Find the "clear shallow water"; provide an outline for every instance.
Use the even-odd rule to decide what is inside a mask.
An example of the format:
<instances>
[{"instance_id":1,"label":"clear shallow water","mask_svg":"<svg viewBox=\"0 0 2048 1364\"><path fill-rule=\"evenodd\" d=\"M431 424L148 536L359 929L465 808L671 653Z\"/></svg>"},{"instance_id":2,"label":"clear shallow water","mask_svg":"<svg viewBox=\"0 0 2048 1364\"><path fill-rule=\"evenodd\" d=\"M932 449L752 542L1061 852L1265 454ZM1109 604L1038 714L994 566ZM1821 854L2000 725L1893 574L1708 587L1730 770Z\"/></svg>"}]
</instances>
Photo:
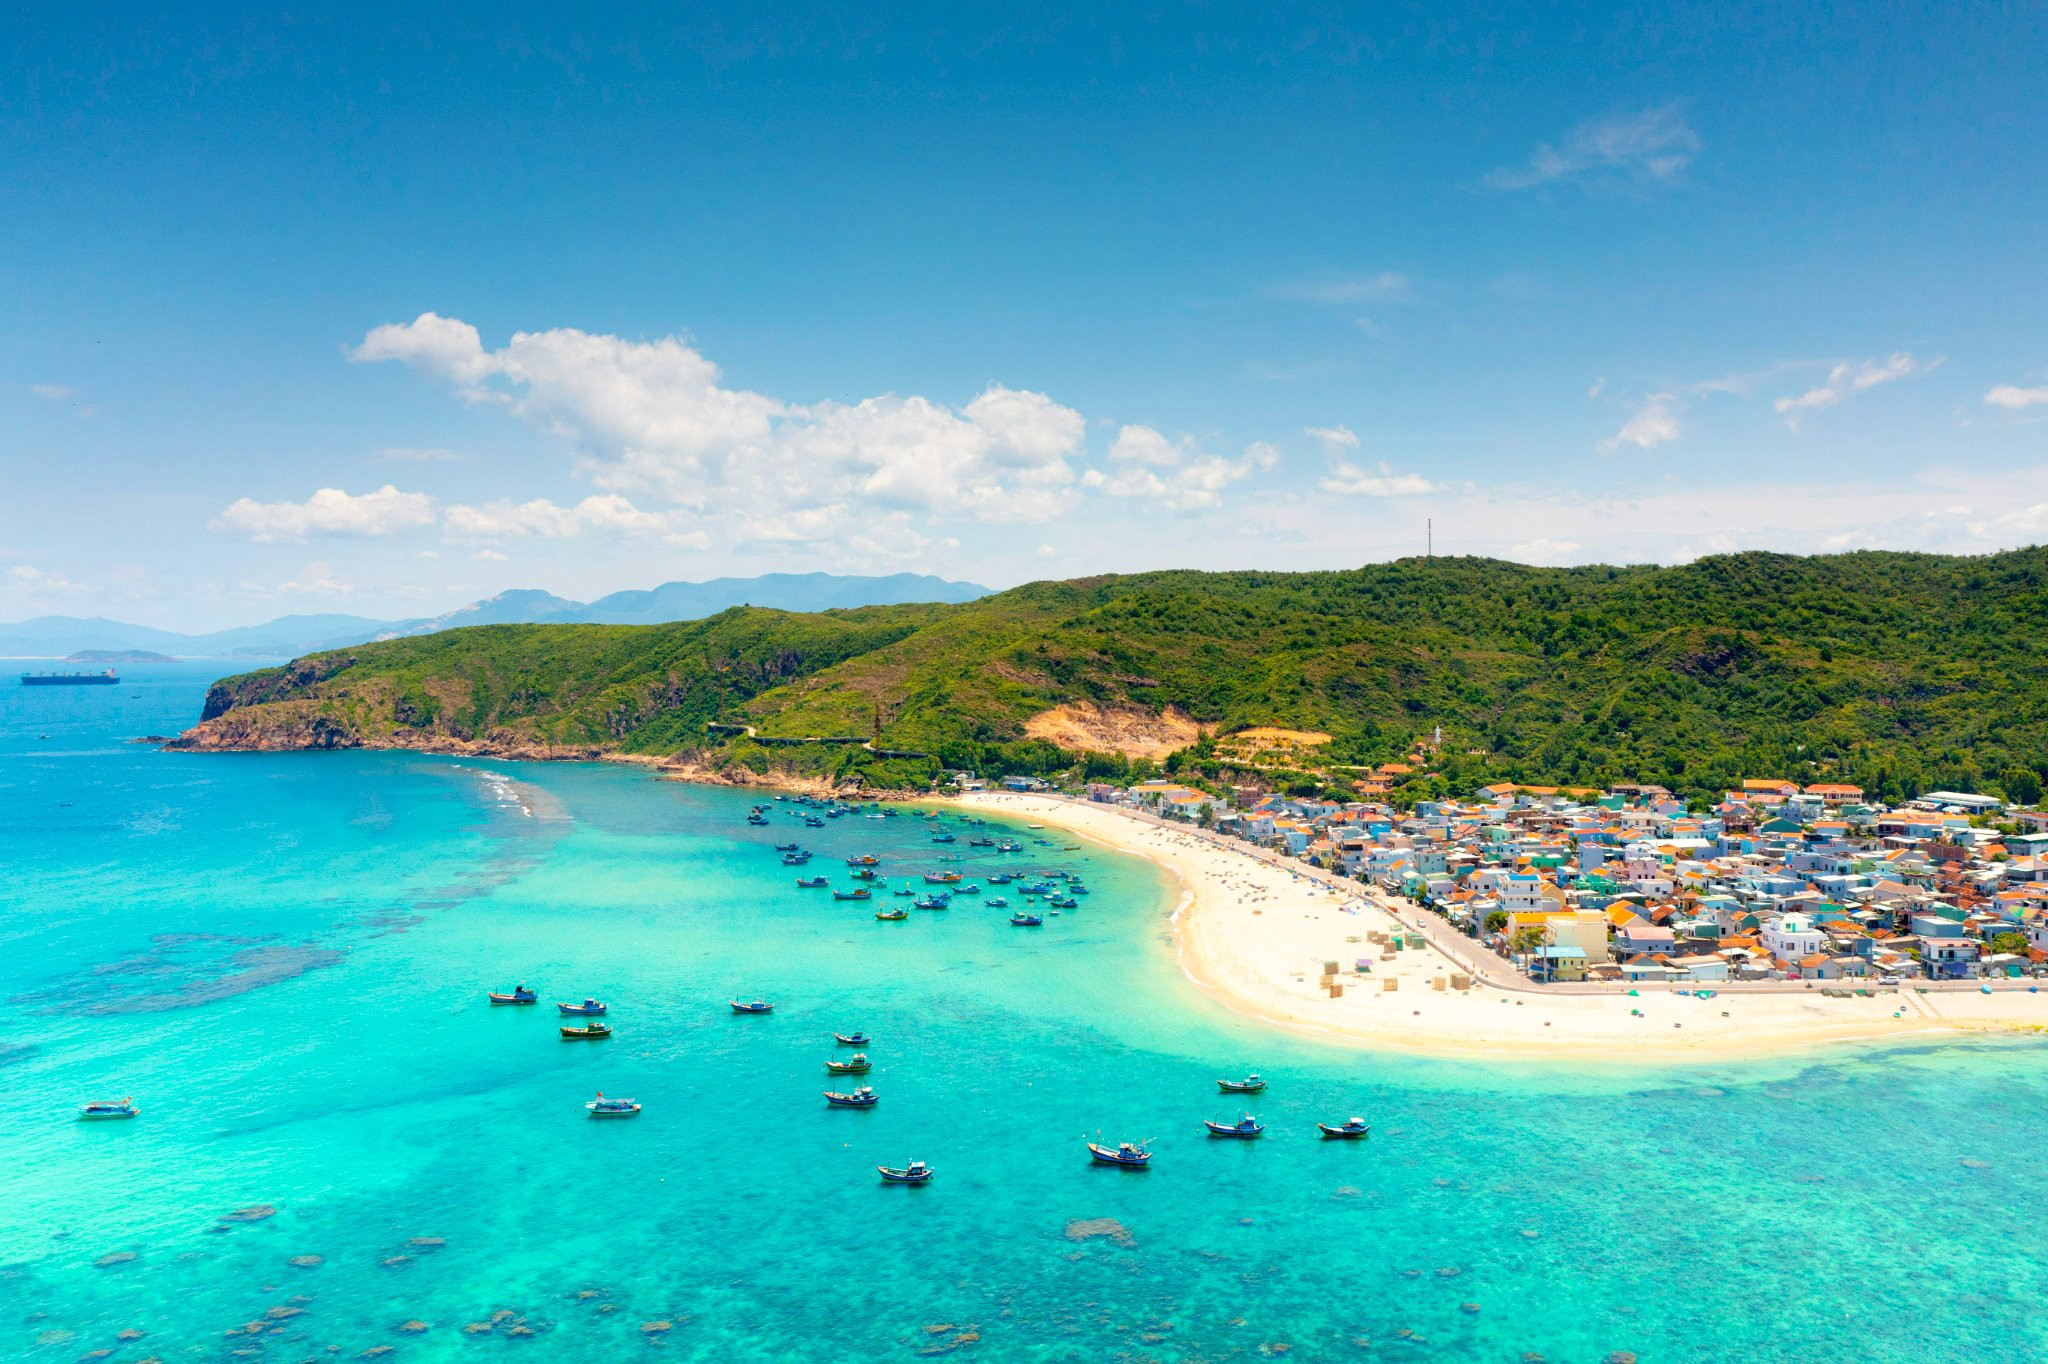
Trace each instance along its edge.
<instances>
[{"instance_id":1,"label":"clear shallow water","mask_svg":"<svg viewBox=\"0 0 2048 1364\"><path fill-rule=\"evenodd\" d=\"M1095 894L1035 932L971 903L895 925L793 883L767 845L797 837L841 883L843 855L874 850L892 871L991 854L930 844L913 819L747 829L749 795L662 783L627 768L493 764L375 754L178 756L123 741L189 721L209 674L179 665L106 691L0 693L0 1357L67 1361L101 1348L170 1360L354 1358L383 1345L400 1361L637 1352L719 1360L916 1359L934 1351L1002 1360L1545 1359L2035 1359L2043 1357L2048 1049L2013 1043L1708 1068L1488 1067L1325 1049L1225 1014L1181 980L1164 943L1167 888L1149 867L1096 850L1004 859L1084 869ZM552 1009L489 1009L481 993L524 977L551 999L594 993L613 1001L611 1042L560 1043ZM873 1033L878 1110L825 1109L830 1030ZM1208 1142L1198 1119L1232 1114L1213 1078L1255 1067L1269 1078L1262 1143ZM1138 1175L1088 1165L1080 1137L1156 1137L1159 1168ZM84 1098L133 1093L146 1112L125 1125L71 1122ZM872 1166L917 1156L940 1167L929 1189L882 1188ZM599 1088L645 1102L640 1119L594 1124L579 1106ZM1320 1143L1312 1123L1357 1111L1376 1123L1367 1144ZM1128 1238L1071 1239L1070 1221L1115 1218ZM777 999L773 1017L731 1017L736 993ZM251 1204L278 1209L255 1223L221 1220Z\"/></svg>"}]
</instances>

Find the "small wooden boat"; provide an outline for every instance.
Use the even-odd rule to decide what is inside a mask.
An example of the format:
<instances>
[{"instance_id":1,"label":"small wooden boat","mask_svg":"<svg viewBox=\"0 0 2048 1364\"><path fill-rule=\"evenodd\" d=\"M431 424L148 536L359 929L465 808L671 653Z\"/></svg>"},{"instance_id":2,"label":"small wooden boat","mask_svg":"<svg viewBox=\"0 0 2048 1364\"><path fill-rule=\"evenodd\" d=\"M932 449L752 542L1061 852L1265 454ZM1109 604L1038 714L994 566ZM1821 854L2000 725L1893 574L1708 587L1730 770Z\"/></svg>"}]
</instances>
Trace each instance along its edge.
<instances>
[{"instance_id":1,"label":"small wooden boat","mask_svg":"<svg viewBox=\"0 0 2048 1364\"><path fill-rule=\"evenodd\" d=\"M537 1002L538 994L521 983L511 993L487 992L488 1001L493 1005L529 1005Z\"/></svg>"},{"instance_id":2,"label":"small wooden boat","mask_svg":"<svg viewBox=\"0 0 2048 1364\"><path fill-rule=\"evenodd\" d=\"M871 891L864 886L848 890L834 890L833 895L834 900L841 901L866 901L871 899Z\"/></svg>"},{"instance_id":3,"label":"small wooden boat","mask_svg":"<svg viewBox=\"0 0 2048 1364\"><path fill-rule=\"evenodd\" d=\"M137 1116L139 1112L129 1096L117 1101L103 1101L89 1102L80 1108L78 1116L80 1120L101 1120L128 1119Z\"/></svg>"},{"instance_id":4,"label":"small wooden boat","mask_svg":"<svg viewBox=\"0 0 2048 1364\"><path fill-rule=\"evenodd\" d=\"M1043 926L1043 918L1035 914L1020 912L1010 916L1009 922L1012 926L1027 927Z\"/></svg>"},{"instance_id":5,"label":"small wooden boat","mask_svg":"<svg viewBox=\"0 0 2048 1364\"><path fill-rule=\"evenodd\" d=\"M921 1185L929 1183L934 1173L933 1168L923 1161L912 1161L903 1167L897 1168L880 1165L876 1167L884 1183L910 1185Z\"/></svg>"},{"instance_id":6,"label":"small wooden boat","mask_svg":"<svg viewBox=\"0 0 2048 1364\"><path fill-rule=\"evenodd\" d=\"M613 1030L608 1024L596 1023L584 1026L563 1026L558 1029L563 1040L597 1040L608 1038Z\"/></svg>"},{"instance_id":7,"label":"small wooden boat","mask_svg":"<svg viewBox=\"0 0 2048 1364\"><path fill-rule=\"evenodd\" d=\"M581 1004L557 1002L558 1013L562 1015L584 1015L588 1016L601 1015L607 1012L607 1004L592 997L587 997Z\"/></svg>"},{"instance_id":8,"label":"small wooden boat","mask_svg":"<svg viewBox=\"0 0 2048 1364\"><path fill-rule=\"evenodd\" d=\"M592 1118L618 1118L635 1116L641 1112L641 1106L637 1101L629 1099L608 1099L600 1092L594 1101L588 1102L584 1105Z\"/></svg>"},{"instance_id":9,"label":"small wooden boat","mask_svg":"<svg viewBox=\"0 0 2048 1364\"><path fill-rule=\"evenodd\" d=\"M832 1091L824 1091L824 1096L830 1106L854 1108L869 1108L878 1104L878 1095L872 1087L863 1085L848 1093Z\"/></svg>"},{"instance_id":10,"label":"small wooden boat","mask_svg":"<svg viewBox=\"0 0 2048 1364\"><path fill-rule=\"evenodd\" d=\"M835 1041L842 1045L855 1046L865 1046L871 1041L865 1033L858 1031L852 1034L842 1034L834 1033Z\"/></svg>"},{"instance_id":11,"label":"small wooden boat","mask_svg":"<svg viewBox=\"0 0 2048 1364\"><path fill-rule=\"evenodd\" d=\"M896 889L893 893L896 897L905 898L915 896L917 893L913 888L907 887Z\"/></svg>"},{"instance_id":12,"label":"small wooden boat","mask_svg":"<svg viewBox=\"0 0 2048 1364\"><path fill-rule=\"evenodd\" d=\"M871 1071L872 1063L865 1053L857 1052L845 1060L828 1060L825 1064L827 1070L839 1074L864 1074Z\"/></svg>"},{"instance_id":13,"label":"small wooden boat","mask_svg":"<svg viewBox=\"0 0 2048 1364\"><path fill-rule=\"evenodd\" d=\"M898 921L907 920L909 916L908 911L899 909L879 911L874 915L877 920L890 921Z\"/></svg>"},{"instance_id":14,"label":"small wooden boat","mask_svg":"<svg viewBox=\"0 0 2048 1364\"><path fill-rule=\"evenodd\" d=\"M959 884L963 878L959 872L928 872L923 875L923 880L926 884L945 885Z\"/></svg>"},{"instance_id":15,"label":"small wooden boat","mask_svg":"<svg viewBox=\"0 0 2048 1364\"><path fill-rule=\"evenodd\" d=\"M1226 1093L1261 1093L1266 1087L1266 1082L1254 1072L1241 1081L1219 1079L1217 1083L1220 1091Z\"/></svg>"},{"instance_id":16,"label":"small wooden boat","mask_svg":"<svg viewBox=\"0 0 2048 1364\"><path fill-rule=\"evenodd\" d=\"M1334 1126L1319 1122L1317 1124L1325 1139L1357 1139L1366 1137L1369 1133L1369 1125L1361 1118L1353 1116L1340 1125Z\"/></svg>"},{"instance_id":17,"label":"small wooden boat","mask_svg":"<svg viewBox=\"0 0 2048 1364\"><path fill-rule=\"evenodd\" d=\"M1250 1139L1260 1136L1265 1126L1247 1112L1235 1123L1226 1124L1204 1119L1204 1125L1212 1136L1229 1138Z\"/></svg>"},{"instance_id":18,"label":"small wooden boat","mask_svg":"<svg viewBox=\"0 0 2048 1364\"><path fill-rule=\"evenodd\" d=\"M1121 1143L1113 1149L1093 1142L1088 1142L1087 1146L1094 1161L1105 1164L1137 1168L1148 1166L1153 1154L1144 1144L1130 1143Z\"/></svg>"},{"instance_id":19,"label":"small wooden boat","mask_svg":"<svg viewBox=\"0 0 2048 1364\"><path fill-rule=\"evenodd\" d=\"M806 878L798 878L795 884L800 888L812 889L817 888L823 888L829 885L829 878L820 875Z\"/></svg>"},{"instance_id":20,"label":"small wooden boat","mask_svg":"<svg viewBox=\"0 0 2048 1364\"><path fill-rule=\"evenodd\" d=\"M740 1014L764 1014L772 1012L775 1006L771 1003L758 1000L750 1002L743 1002L735 1000L729 1001L732 1012Z\"/></svg>"}]
</instances>

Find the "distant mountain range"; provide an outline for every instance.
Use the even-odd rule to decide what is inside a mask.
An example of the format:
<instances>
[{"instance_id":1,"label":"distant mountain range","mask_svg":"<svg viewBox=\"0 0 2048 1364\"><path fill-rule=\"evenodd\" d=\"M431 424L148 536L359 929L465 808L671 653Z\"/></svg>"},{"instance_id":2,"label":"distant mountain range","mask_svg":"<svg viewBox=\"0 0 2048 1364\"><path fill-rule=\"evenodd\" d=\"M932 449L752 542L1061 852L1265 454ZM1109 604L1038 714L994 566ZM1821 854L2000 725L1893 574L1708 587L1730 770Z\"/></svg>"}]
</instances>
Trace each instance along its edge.
<instances>
[{"instance_id":1,"label":"distant mountain range","mask_svg":"<svg viewBox=\"0 0 2048 1364\"><path fill-rule=\"evenodd\" d=\"M621 591L585 604L533 589L510 590L435 617L393 621L338 614L287 615L263 624L200 634L187 634L96 617L44 616L0 626L0 658L65 658L82 653L122 653L140 650L179 657L280 658L378 640L417 636L465 626L538 623L653 624L700 619L740 604L802 612L880 605L966 602L988 595L989 588L912 573L876 577L778 573L749 578L721 578L703 582L670 582L649 590Z\"/></svg>"}]
</instances>

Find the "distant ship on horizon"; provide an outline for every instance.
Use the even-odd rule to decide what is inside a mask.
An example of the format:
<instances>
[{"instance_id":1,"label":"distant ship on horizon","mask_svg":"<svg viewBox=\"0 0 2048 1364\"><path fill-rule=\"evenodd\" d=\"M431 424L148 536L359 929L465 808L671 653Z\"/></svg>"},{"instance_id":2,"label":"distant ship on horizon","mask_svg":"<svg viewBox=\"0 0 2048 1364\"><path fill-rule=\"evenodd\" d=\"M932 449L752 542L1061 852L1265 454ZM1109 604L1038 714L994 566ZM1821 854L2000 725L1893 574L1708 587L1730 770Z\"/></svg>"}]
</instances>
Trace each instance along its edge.
<instances>
[{"instance_id":1,"label":"distant ship on horizon","mask_svg":"<svg viewBox=\"0 0 2048 1364\"><path fill-rule=\"evenodd\" d=\"M120 679L112 668L99 673L25 673L19 678L22 686L106 686L117 685Z\"/></svg>"}]
</instances>

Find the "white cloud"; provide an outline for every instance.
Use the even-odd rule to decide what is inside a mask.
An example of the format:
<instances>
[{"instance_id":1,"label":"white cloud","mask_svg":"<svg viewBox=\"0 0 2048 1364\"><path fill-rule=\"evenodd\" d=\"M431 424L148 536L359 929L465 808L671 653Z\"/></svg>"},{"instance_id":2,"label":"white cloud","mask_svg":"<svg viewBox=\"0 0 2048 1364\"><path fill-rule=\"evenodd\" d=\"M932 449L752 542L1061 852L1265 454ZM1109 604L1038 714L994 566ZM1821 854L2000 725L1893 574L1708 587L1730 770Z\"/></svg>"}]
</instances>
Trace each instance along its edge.
<instances>
[{"instance_id":1,"label":"white cloud","mask_svg":"<svg viewBox=\"0 0 2048 1364\"><path fill-rule=\"evenodd\" d=\"M356 496L334 488L321 488L303 502L261 503L249 498L237 499L210 522L208 528L218 533L241 535L259 542L299 541L313 536L384 537L433 523L435 502L427 494L403 492L388 484L374 491Z\"/></svg>"},{"instance_id":2,"label":"white cloud","mask_svg":"<svg viewBox=\"0 0 2048 1364\"><path fill-rule=\"evenodd\" d=\"M508 556L498 551L486 548L476 551L473 557L477 560L487 562L507 562Z\"/></svg>"},{"instance_id":3,"label":"white cloud","mask_svg":"<svg viewBox=\"0 0 2048 1364\"><path fill-rule=\"evenodd\" d=\"M431 448L388 447L377 452L380 459L391 462L414 463L450 462L461 458L456 452L447 449Z\"/></svg>"},{"instance_id":4,"label":"white cloud","mask_svg":"<svg viewBox=\"0 0 2048 1364\"><path fill-rule=\"evenodd\" d=\"M1306 428L1304 433L1322 444L1327 452L1334 456L1339 450L1359 448L1360 438L1346 426L1340 425L1324 428L1312 427Z\"/></svg>"},{"instance_id":5,"label":"white cloud","mask_svg":"<svg viewBox=\"0 0 2048 1364\"><path fill-rule=\"evenodd\" d=\"M1124 425L1111 449L1112 471L1088 470L1081 482L1111 497L1151 500L1172 511L1206 510L1220 506L1223 489L1277 465L1280 455L1277 448L1266 442L1253 442L1235 459L1205 454L1188 438L1172 441L1153 428L1140 425Z\"/></svg>"},{"instance_id":6,"label":"white cloud","mask_svg":"<svg viewBox=\"0 0 2048 1364\"><path fill-rule=\"evenodd\" d=\"M1700 139L1685 121L1675 103L1625 115L1618 115L1578 125L1559 145L1540 144L1524 166L1499 168L1484 176L1485 187L1510 191L1597 174L1624 175L1670 183L1700 149Z\"/></svg>"},{"instance_id":7,"label":"white cloud","mask_svg":"<svg viewBox=\"0 0 2048 1364\"><path fill-rule=\"evenodd\" d=\"M1408 275L1393 271L1381 271L1376 273L1325 276L1291 282L1274 290L1277 297L1291 301L1328 304L1349 304L1373 301L1405 299L1412 292L1413 282Z\"/></svg>"},{"instance_id":8,"label":"white cloud","mask_svg":"<svg viewBox=\"0 0 2048 1364\"><path fill-rule=\"evenodd\" d=\"M1516 561L1537 565L1549 565L1569 562L1582 547L1578 541L1556 540L1545 537L1538 537L1512 546L1508 552L1508 557Z\"/></svg>"},{"instance_id":9,"label":"white cloud","mask_svg":"<svg viewBox=\"0 0 2048 1364\"><path fill-rule=\"evenodd\" d=\"M1987 391L1982 400L1985 404L2010 411L2020 411L2037 406L2048 406L2048 386L2029 387L2007 384L1999 384Z\"/></svg>"},{"instance_id":10,"label":"white cloud","mask_svg":"<svg viewBox=\"0 0 2048 1364\"><path fill-rule=\"evenodd\" d=\"M276 591L287 595L324 596L347 595L353 591L353 586L339 578L331 564L324 561L313 561L294 579L278 584Z\"/></svg>"},{"instance_id":11,"label":"white cloud","mask_svg":"<svg viewBox=\"0 0 2048 1364\"><path fill-rule=\"evenodd\" d=\"M29 391L32 395L51 401L63 401L75 396L77 389L68 386L44 383L31 385Z\"/></svg>"},{"instance_id":12,"label":"white cloud","mask_svg":"<svg viewBox=\"0 0 2048 1364\"><path fill-rule=\"evenodd\" d=\"M68 595L89 592L90 587L57 575L49 574L30 564L16 564L9 568L5 581L13 594L27 596Z\"/></svg>"},{"instance_id":13,"label":"white cloud","mask_svg":"<svg viewBox=\"0 0 2048 1364\"><path fill-rule=\"evenodd\" d=\"M1596 449L1601 453L1611 453L1626 444L1645 450L1679 438L1681 431L1676 412L1676 395L1670 392L1661 392L1648 395L1615 435L1599 443Z\"/></svg>"},{"instance_id":14,"label":"white cloud","mask_svg":"<svg viewBox=\"0 0 2048 1364\"><path fill-rule=\"evenodd\" d=\"M686 543L703 544L704 536L681 531L676 516L640 510L622 495L590 495L574 506L562 506L543 498L517 503L502 498L482 505L452 504L443 515L444 527L452 539L481 540L531 537L561 539L589 534L618 537L659 536Z\"/></svg>"},{"instance_id":15,"label":"white cloud","mask_svg":"<svg viewBox=\"0 0 2048 1364\"><path fill-rule=\"evenodd\" d=\"M698 514L729 513L745 534L781 517L799 522L830 512L842 540L863 520L892 513L998 521L1046 521L1072 506L1074 473L1069 460L1084 450L1085 420L1043 394L993 385L959 410L924 397L884 395L849 404L828 400L806 405L724 385L719 368L678 336L642 342L570 329L517 333L501 349L486 351L474 326L428 313L410 323L379 326L350 354L360 362L399 360L454 383L465 399L501 403L524 421L572 442L594 482L609 491L642 494Z\"/></svg>"},{"instance_id":16,"label":"white cloud","mask_svg":"<svg viewBox=\"0 0 2048 1364\"><path fill-rule=\"evenodd\" d=\"M1833 366L1826 382L1799 395L1779 398L1773 403L1774 411L1785 417L1788 427L1796 430L1804 414L1833 408L1852 393L1928 372L1942 363L1940 358L1922 363L1909 353L1899 352L1881 360L1840 362Z\"/></svg>"},{"instance_id":17,"label":"white cloud","mask_svg":"<svg viewBox=\"0 0 2048 1364\"><path fill-rule=\"evenodd\" d=\"M1426 495L1443 491L1442 486L1417 473L1398 473L1382 461L1375 471L1340 460L1333 464L1331 472L1318 484L1323 491L1339 495L1381 498L1391 498Z\"/></svg>"}]
</instances>

